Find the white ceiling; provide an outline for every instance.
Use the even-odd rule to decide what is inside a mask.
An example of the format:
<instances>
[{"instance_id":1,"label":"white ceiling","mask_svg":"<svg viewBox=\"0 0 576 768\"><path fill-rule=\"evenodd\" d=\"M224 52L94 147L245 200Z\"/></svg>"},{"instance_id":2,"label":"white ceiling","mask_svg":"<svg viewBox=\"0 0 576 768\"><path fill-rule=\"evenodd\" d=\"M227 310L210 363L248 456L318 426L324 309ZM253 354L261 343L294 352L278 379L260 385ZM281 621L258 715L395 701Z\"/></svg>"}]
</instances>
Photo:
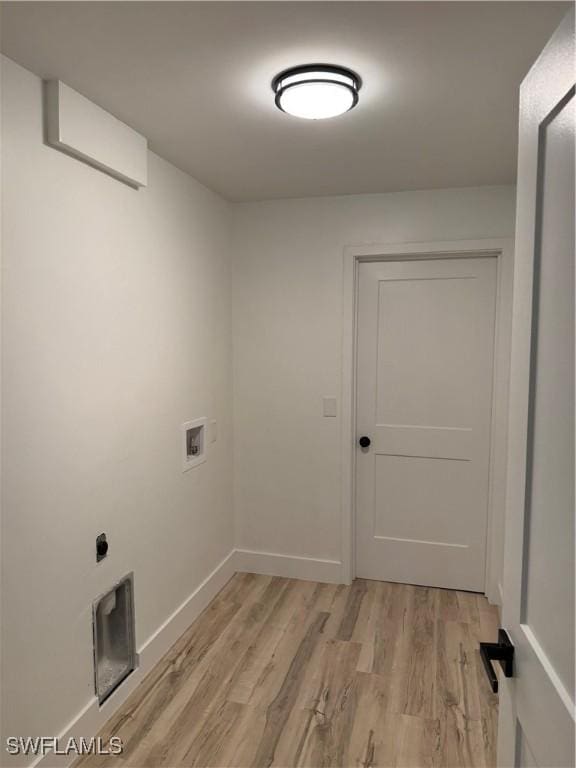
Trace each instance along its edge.
<instances>
[{"instance_id":1,"label":"white ceiling","mask_svg":"<svg viewBox=\"0 0 576 768\"><path fill-rule=\"evenodd\" d=\"M570 4L552 2L10 2L2 4L2 52L43 77L61 79L147 136L152 149L230 200L244 200L513 183L515 178L517 101L518 84ZM316 62L340 64L356 70L364 80L359 106L347 115L325 121L304 121L283 114L274 107L270 81L285 67Z\"/></svg>"}]
</instances>

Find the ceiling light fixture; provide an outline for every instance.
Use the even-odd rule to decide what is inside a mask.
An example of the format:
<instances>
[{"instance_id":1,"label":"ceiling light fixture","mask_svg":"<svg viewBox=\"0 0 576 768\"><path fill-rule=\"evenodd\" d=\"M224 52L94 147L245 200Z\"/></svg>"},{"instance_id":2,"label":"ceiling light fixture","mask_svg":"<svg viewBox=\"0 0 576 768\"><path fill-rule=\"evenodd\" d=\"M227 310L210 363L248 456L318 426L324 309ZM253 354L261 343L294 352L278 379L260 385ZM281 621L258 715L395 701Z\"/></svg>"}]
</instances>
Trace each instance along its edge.
<instances>
[{"instance_id":1,"label":"ceiling light fixture","mask_svg":"<svg viewBox=\"0 0 576 768\"><path fill-rule=\"evenodd\" d=\"M284 71L275 77L272 83L276 105L280 110L297 117L316 120L334 117L350 110L358 103L358 93L361 87L361 78L351 70L341 67L317 64L295 67Z\"/></svg>"}]
</instances>

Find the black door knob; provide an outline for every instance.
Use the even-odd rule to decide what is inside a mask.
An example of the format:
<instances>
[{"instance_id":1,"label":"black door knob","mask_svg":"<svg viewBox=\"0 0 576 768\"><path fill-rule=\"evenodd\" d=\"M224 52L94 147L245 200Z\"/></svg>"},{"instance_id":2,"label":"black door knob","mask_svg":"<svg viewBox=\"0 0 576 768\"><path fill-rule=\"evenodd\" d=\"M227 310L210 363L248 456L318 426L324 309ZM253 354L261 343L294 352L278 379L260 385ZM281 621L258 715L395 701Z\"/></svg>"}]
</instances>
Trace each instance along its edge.
<instances>
[{"instance_id":1,"label":"black door knob","mask_svg":"<svg viewBox=\"0 0 576 768\"><path fill-rule=\"evenodd\" d=\"M492 660L498 660L503 670L505 677L512 677L514 673L514 647L507 633L503 628L498 629L498 642L494 643L480 642L480 655L493 692L498 694L498 678L491 663Z\"/></svg>"},{"instance_id":2,"label":"black door knob","mask_svg":"<svg viewBox=\"0 0 576 768\"><path fill-rule=\"evenodd\" d=\"M359 440L359 444L362 448L366 448L370 446L371 442L370 438L366 436L362 436Z\"/></svg>"}]
</instances>

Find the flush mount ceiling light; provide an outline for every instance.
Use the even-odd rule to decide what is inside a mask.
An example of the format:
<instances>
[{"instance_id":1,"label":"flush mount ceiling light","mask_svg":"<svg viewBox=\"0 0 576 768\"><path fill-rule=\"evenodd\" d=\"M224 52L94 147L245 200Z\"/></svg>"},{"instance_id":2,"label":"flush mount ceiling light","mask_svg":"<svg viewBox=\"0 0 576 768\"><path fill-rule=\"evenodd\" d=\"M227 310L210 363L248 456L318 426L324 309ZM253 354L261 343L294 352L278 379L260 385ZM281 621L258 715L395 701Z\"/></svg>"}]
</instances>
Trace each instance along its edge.
<instances>
[{"instance_id":1,"label":"flush mount ceiling light","mask_svg":"<svg viewBox=\"0 0 576 768\"><path fill-rule=\"evenodd\" d=\"M360 77L351 70L341 67L317 64L296 67L284 71L275 77L272 83L272 87L275 93L275 103L279 109L294 116L306 119L322 119L334 117L350 110L357 104L361 81Z\"/></svg>"}]
</instances>

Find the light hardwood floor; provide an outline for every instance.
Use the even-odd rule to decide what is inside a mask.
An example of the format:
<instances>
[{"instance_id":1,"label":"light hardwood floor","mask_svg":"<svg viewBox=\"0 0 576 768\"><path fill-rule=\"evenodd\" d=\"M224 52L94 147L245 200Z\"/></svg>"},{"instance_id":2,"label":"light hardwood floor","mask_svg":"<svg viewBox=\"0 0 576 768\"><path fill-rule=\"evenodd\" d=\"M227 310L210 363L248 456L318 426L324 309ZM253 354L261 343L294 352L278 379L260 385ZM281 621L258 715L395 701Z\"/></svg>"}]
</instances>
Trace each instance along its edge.
<instances>
[{"instance_id":1,"label":"light hardwood floor","mask_svg":"<svg viewBox=\"0 0 576 768\"><path fill-rule=\"evenodd\" d=\"M363 766L442 767L495 766L497 699L488 686L478 653L478 641L496 639L497 614L484 597L470 593L360 580L348 587L238 573L161 661L106 726L102 737L119 736L125 743L122 757L84 757L77 765L86 768L185 766L226 766L264 768L268 766Z\"/></svg>"}]
</instances>

